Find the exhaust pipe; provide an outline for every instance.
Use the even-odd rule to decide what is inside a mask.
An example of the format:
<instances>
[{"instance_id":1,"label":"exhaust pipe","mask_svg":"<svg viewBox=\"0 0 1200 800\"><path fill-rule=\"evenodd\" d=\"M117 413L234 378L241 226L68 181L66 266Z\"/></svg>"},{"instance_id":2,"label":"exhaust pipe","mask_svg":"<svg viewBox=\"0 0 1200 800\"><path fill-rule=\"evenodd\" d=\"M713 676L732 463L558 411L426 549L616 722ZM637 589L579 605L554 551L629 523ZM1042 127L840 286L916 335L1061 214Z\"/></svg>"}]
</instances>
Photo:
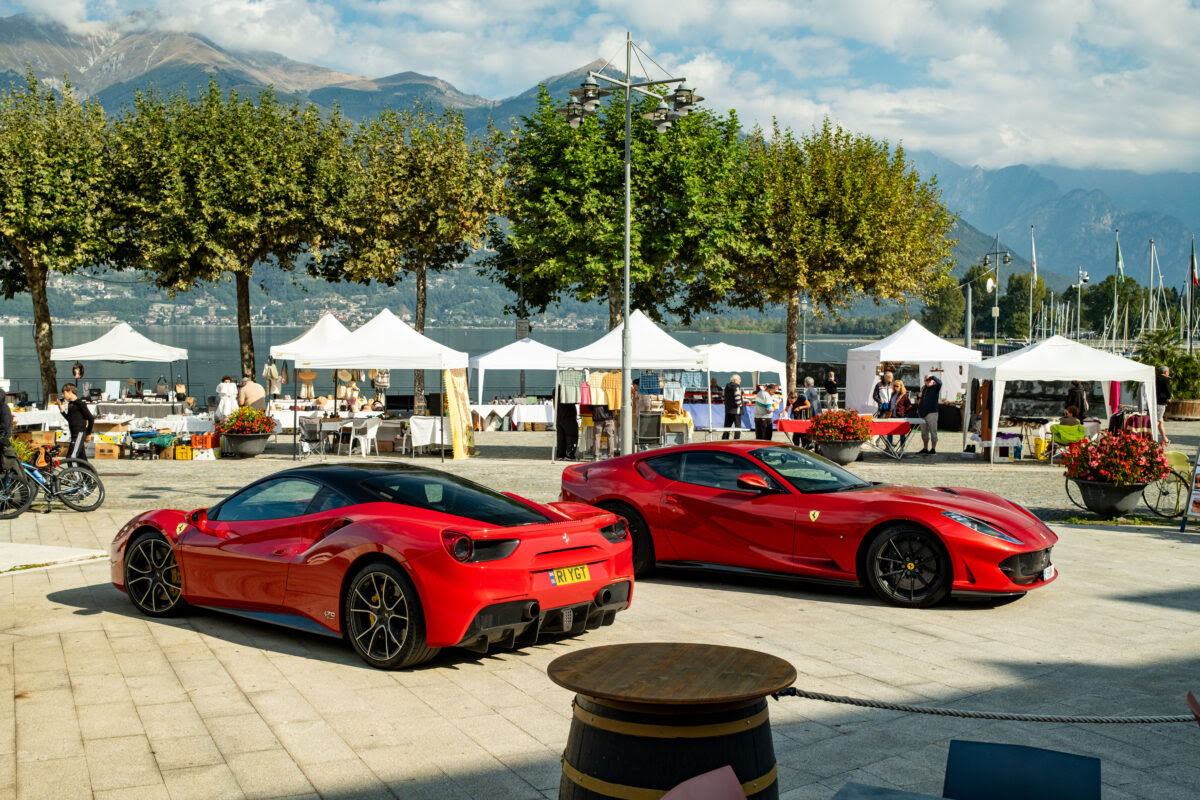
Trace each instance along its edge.
<instances>
[{"instance_id":1,"label":"exhaust pipe","mask_svg":"<svg viewBox=\"0 0 1200 800\"><path fill-rule=\"evenodd\" d=\"M531 620L535 619L539 616L540 610L539 603L535 600L527 603L523 610L523 618L526 620Z\"/></svg>"},{"instance_id":2,"label":"exhaust pipe","mask_svg":"<svg viewBox=\"0 0 1200 800\"><path fill-rule=\"evenodd\" d=\"M612 594L610 589L605 588L598 594L596 599L597 605L601 606L608 605L612 600Z\"/></svg>"}]
</instances>

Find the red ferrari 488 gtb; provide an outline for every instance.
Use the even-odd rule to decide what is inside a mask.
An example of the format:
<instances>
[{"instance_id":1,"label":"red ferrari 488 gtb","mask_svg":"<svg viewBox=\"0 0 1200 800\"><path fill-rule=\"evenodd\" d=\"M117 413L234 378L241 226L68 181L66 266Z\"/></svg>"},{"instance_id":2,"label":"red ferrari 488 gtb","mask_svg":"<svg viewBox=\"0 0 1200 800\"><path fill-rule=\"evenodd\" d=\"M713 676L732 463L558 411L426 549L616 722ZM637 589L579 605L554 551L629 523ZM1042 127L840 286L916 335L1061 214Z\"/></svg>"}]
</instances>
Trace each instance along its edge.
<instances>
[{"instance_id":1,"label":"red ferrari 488 gtb","mask_svg":"<svg viewBox=\"0 0 1200 800\"><path fill-rule=\"evenodd\" d=\"M541 633L576 633L608 623L630 604L633 578L631 546L625 521L611 513L576 503L539 504L439 471L410 465L369 463L330 464L286 470L253 483L208 509L151 511L138 515L123 527L111 546L112 579L142 613L152 616L176 615L191 604L321 634L344 637L365 661L379 668L400 668L426 661L442 646L458 646L481 652L533 643Z\"/></svg>"},{"instance_id":2,"label":"red ferrari 488 gtb","mask_svg":"<svg viewBox=\"0 0 1200 800\"><path fill-rule=\"evenodd\" d=\"M909 607L932 606L950 594L1016 595L1048 583L1057 576L1049 555L1058 537L1026 508L989 492L955 488L926 489L868 482L822 457L796 447L757 440L739 440L686 445L633 454L601 462L569 466L562 475L562 500L590 503L623 516L630 526L635 570L640 575L657 564L800 577L812 580L867 585L886 602Z\"/></svg>"}]
</instances>

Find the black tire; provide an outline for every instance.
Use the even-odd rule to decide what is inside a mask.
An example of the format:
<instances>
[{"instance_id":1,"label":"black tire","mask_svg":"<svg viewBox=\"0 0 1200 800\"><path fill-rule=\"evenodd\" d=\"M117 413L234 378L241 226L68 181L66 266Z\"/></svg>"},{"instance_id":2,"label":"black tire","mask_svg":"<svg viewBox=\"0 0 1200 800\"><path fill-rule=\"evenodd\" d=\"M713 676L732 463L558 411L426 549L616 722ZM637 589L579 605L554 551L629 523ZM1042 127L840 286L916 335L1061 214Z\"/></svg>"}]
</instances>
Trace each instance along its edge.
<instances>
[{"instance_id":1,"label":"black tire","mask_svg":"<svg viewBox=\"0 0 1200 800\"><path fill-rule=\"evenodd\" d=\"M606 501L596 505L605 510L616 514L625 519L629 529L633 549L632 556L635 577L643 577L653 572L656 564L655 550L652 535L647 524L641 514L630 505L619 501Z\"/></svg>"},{"instance_id":2,"label":"black tire","mask_svg":"<svg viewBox=\"0 0 1200 800\"><path fill-rule=\"evenodd\" d=\"M440 649L428 646L422 606L418 593L409 578L394 563L381 561L365 565L348 581L342 603L343 635L362 659L372 666L382 669L400 669L417 665L431 659Z\"/></svg>"},{"instance_id":3,"label":"black tire","mask_svg":"<svg viewBox=\"0 0 1200 800\"><path fill-rule=\"evenodd\" d=\"M1191 489L1190 482L1177 472L1171 471L1161 479L1148 483L1144 488L1142 494L1143 501L1155 515L1166 518L1180 517L1188 507Z\"/></svg>"},{"instance_id":4,"label":"black tire","mask_svg":"<svg viewBox=\"0 0 1200 800\"><path fill-rule=\"evenodd\" d=\"M174 616L186 609L187 604L182 595L182 575L173 549L164 537L156 531L147 531L134 537L126 547L124 563L124 578L126 591L134 605L143 614L153 617L165 617Z\"/></svg>"},{"instance_id":5,"label":"black tire","mask_svg":"<svg viewBox=\"0 0 1200 800\"><path fill-rule=\"evenodd\" d=\"M1074 505L1082 510L1088 510L1083 501L1081 491L1073 479L1067 478L1065 482L1066 493L1068 498Z\"/></svg>"},{"instance_id":6,"label":"black tire","mask_svg":"<svg viewBox=\"0 0 1200 800\"><path fill-rule=\"evenodd\" d=\"M18 467L5 471L0 479L0 519L11 519L20 515L32 505L35 495L34 489L22 468Z\"/></svg>"},{"instance_id":7,"label":"black tire","mask_svg":"<svg viewBox=\"0 0 1200 800\"><path fill-rule=\"evenodd\" d=\"M105 499L104 485L95 471L78 465L71 465L57 473L57 490L56 497L71 509L81 512L89 512L99 507Z\"/></svg>"},{"instance_id":8,"label":"black tire","mask_svg":"<svg viewBox=\"0 0 1200 800\"><path fill-rule=\"evenodd\" d=\"M948 596L952 583L952 573L949 558L943 545L936 536L925 529L909 525L896 525L881 532L871 543L866 554L865 571L868 584L882 600L895 605L908 608L921 608L936 605Z\"/></svg>"},{"instance_id":9,"label":"black tire","mask_svg":"<svg viewBox=\"0 0 1200 800\"><path fill-rule=\"evenodd\" d=\"M54 470L55 475L69 467L74 466L81 467L90 471L98 474L94 465L89 459L70 457L60 458L58 464Z\"/></svg>"}]
</instances>

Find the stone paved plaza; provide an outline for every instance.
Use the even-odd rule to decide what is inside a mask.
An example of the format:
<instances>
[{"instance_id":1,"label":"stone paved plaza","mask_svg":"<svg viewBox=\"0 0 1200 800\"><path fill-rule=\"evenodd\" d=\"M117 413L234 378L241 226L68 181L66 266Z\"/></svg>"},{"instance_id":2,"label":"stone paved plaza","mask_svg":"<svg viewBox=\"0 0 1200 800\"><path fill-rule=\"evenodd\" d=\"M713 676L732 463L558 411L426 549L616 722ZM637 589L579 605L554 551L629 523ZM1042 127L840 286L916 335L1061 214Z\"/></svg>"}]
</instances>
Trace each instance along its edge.
<instances>
[{"instance_id":1,"label":"stone paved plaza","mask_svg":"<svg viewBox=\"0 0 1200 800\"><path fill-rule=\"evenodd\" d=\"M169 622L143 618L110 583L106 559L0 574L0 798L282 797L555 798L571 712L571 694L549 682L544 669L558 655L589 646L638 641L689 641L751 647L794 663L803 689L884 700L1020 713L1130 715L1185 714L1184 692L1200 689L1200 533L1166 527L1057 525L1059 581L1014 602L954 602L932 610L896 610L859 591L667 573L637 583L633 604L611 627L487 657L451 650L418 669L392 673L369 669L340 643L201 611ZM1195 725L1077 725L974 721L785 699L771 704L781 797L828 799L849 780L940 795L948 740L955 738L1028 744L1101 757L1105 798L1194 798L1200 785L1200 732ZM21 544L103 550L134 509L168 505L203 507L248 480L291 465L286 455L236 462L105 462L100 466L111 495L102 510L87 515L61 510L0 523L0 552ZM992 488L1058 518L1066 515L1060 468L1025 464L984 467L955 456L927 462L869 460L854 468L871 479ZM543 500L554 499L561 466L548 463L549 435L493 434L481 438L483 457L446 468ZM1179 428L1172 437L1194 449L1196 432Z\"/></svg>"}]
</instances>

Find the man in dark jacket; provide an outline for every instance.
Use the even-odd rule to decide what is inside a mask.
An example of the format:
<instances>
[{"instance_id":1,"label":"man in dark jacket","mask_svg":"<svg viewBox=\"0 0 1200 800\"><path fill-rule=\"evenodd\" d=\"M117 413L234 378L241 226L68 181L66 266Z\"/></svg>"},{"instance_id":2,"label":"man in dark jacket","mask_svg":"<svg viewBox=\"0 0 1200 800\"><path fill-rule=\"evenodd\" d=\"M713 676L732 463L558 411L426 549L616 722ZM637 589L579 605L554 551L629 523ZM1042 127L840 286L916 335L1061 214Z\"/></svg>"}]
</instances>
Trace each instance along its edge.
<instances>
[{"instance_id":1,"label":"man in dark jacket","mask_svg":"<svg viewBox=\"0 0 1200 800\"><path fill-rule=\"evenodd\" d=\"M1171 392L1170 373L1169 368L1165 365L1158 367L1158 374L1156 378L1156 410L1158 431L1160 440L1164 445L1169 443L1165 430L1165 409L1172 396Z\"/></svg>"},{"instance_id":2,"label":"man in dark jacket","mask_svg":"<svg viewBox=\"0 0 1200 800\"><path fill-rule=\"evenodd\" d=\"M62 399L59 403L60 410L66 417L70 435L70 445L66 456L86 460L86 452L85 443L92 433L94 421L94 416L83 401L78 396L76 384L68 383L62 386ZM67 401L64 407L62 400Z\"/></svg>"},{"instance_id":3,"label":"man in dark jacket","mask_svg":"<svg viewBox=\"0 0 1200 800\"><path fill-rule=\"evenodd\" d=\"M918 415L922 418L921 431L923 447L919 454L936 454L938 417L942 380L931 374L926 376L918 401Z\"/></svg>"},{"instance_id":4,"label":"man in dark jacket","mask_svg":"<svg viewBox=\"0 0 1200 800\"><path fill-rule=\"evenodd\" d=\"M742 411L744 399L741 387L741 376L735 373L724 388L723 394L725 413L723 427L727 428L736 427L741 427ZM730 439L730 431L723 433L722 439ZM736 432L734 439L740 439L740 432Z\"/></svg>"}]
</instances>

